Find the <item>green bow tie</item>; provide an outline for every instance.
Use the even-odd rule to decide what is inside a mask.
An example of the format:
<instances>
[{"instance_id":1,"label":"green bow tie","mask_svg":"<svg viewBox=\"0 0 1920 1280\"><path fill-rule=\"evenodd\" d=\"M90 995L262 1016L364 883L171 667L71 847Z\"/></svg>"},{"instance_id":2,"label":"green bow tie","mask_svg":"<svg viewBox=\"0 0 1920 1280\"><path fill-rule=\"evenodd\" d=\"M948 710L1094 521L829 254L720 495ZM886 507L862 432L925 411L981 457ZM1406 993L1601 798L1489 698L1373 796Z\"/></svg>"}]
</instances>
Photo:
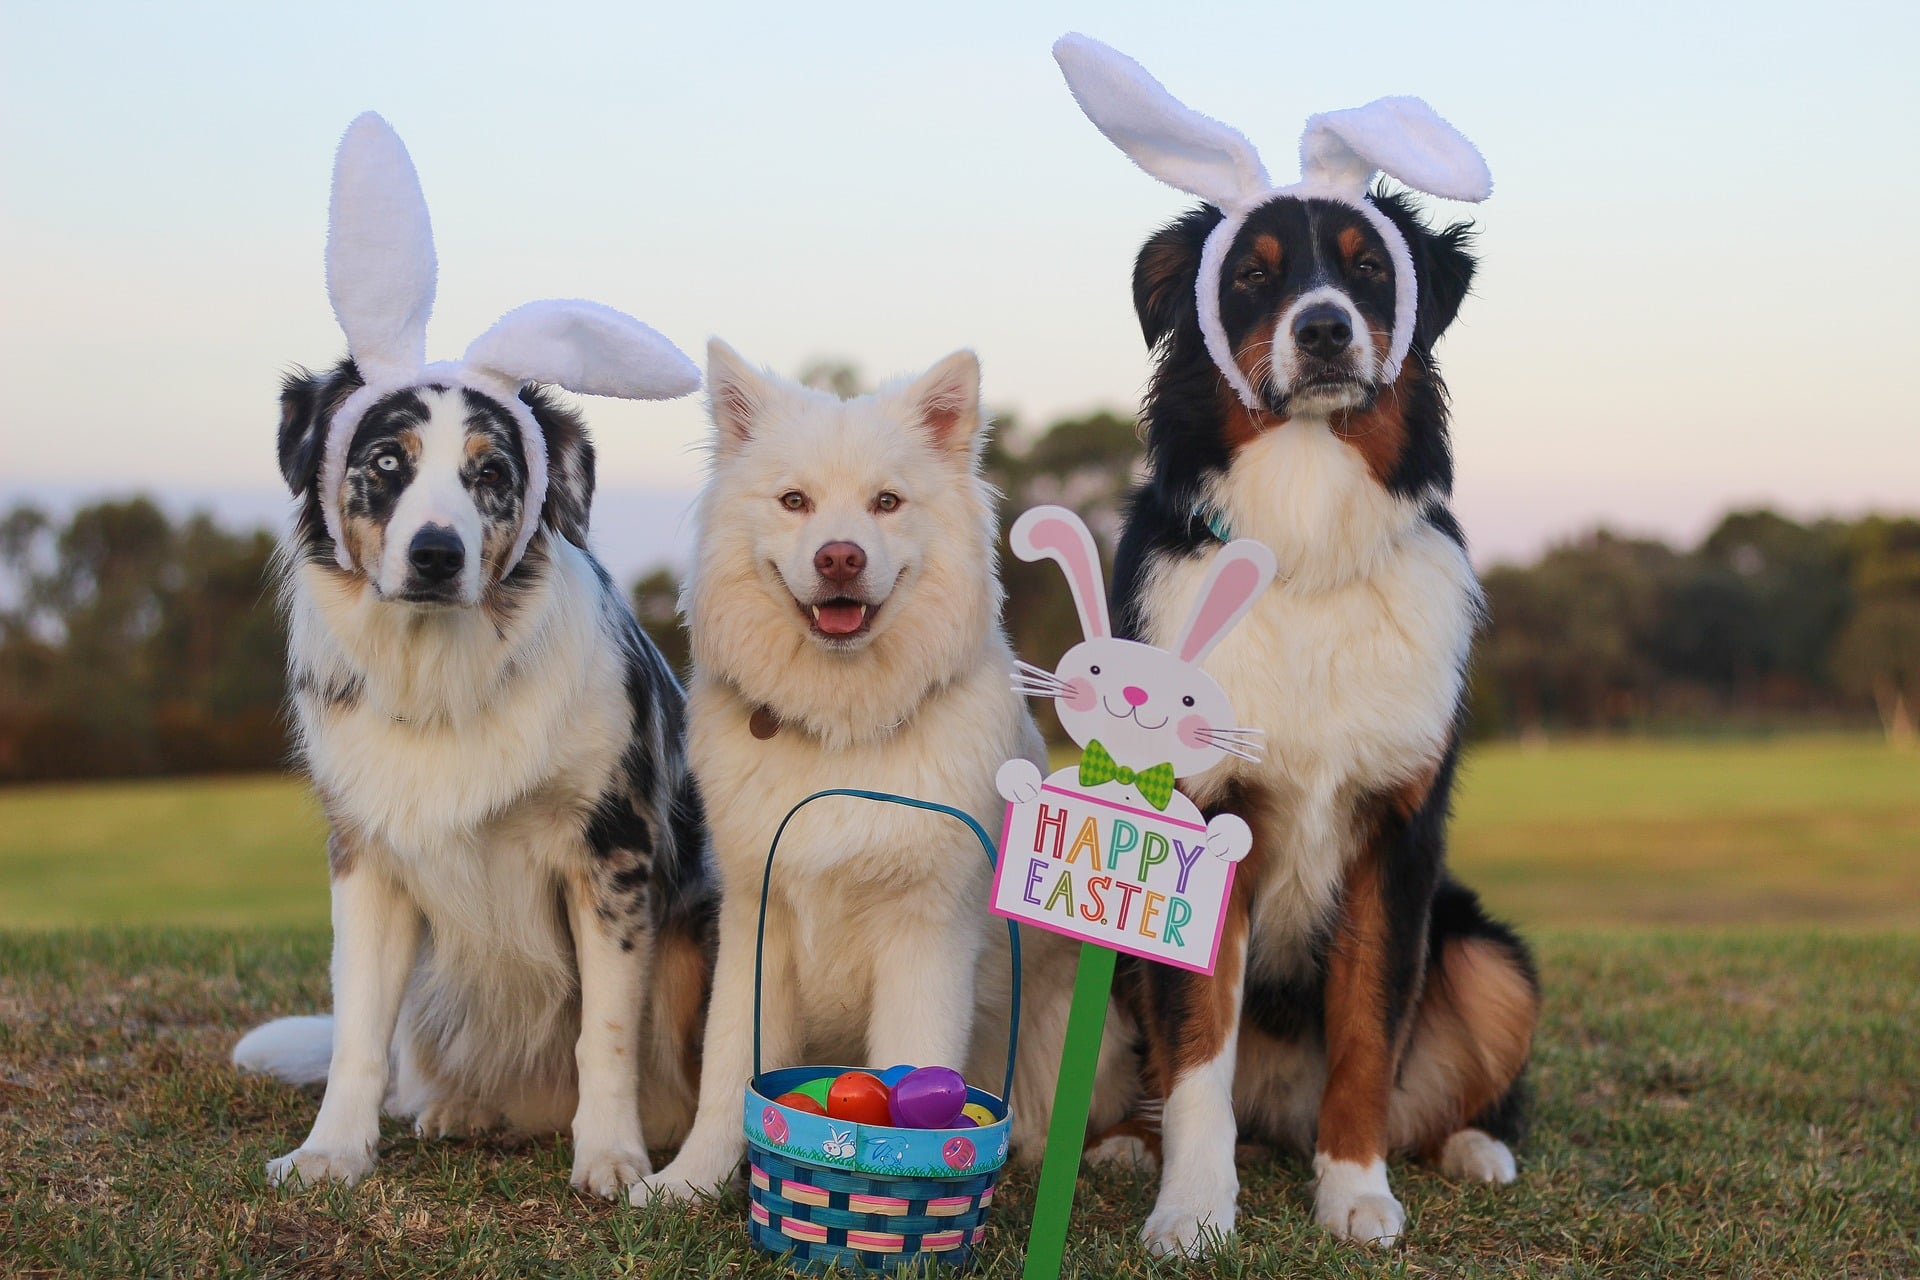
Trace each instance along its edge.
<instances>
[{"instance_id":1,"label":"green bow tie","mask_svg":"<svg viewBox=\"0 0 1920 1280\"><path fill-rule=\"evenodd\" d=\"M1102 743L1095 739L1088 742L1079 766L1078 783L1084 788L1115 780L1137 789L1145 800L1157 810L1164 811L1170 802L1175 782L1174 768L1169 761L1141 771L1117 764Z\"/></svg>"}]
</instances>

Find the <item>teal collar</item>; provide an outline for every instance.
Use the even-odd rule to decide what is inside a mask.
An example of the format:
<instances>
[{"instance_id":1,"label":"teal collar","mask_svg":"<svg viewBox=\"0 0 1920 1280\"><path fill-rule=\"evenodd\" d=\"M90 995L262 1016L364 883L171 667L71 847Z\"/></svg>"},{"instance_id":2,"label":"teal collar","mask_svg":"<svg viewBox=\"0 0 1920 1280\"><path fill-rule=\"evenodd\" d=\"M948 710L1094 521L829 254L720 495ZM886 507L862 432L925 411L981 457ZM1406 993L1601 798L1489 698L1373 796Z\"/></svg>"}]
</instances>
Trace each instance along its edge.
<instances>
[{"instance_id":1,"label":"teal collar","mask_svg":"<svg viewBox=\"0 0 1920 1280\"><path fill-rule=\"evenodd\" d=\"M1231 527L1224 512L1210 503L1202 502L1194 506L1193 519L1223 544L1231 542L1233 538Z\"/></svg>"}]
</instances>

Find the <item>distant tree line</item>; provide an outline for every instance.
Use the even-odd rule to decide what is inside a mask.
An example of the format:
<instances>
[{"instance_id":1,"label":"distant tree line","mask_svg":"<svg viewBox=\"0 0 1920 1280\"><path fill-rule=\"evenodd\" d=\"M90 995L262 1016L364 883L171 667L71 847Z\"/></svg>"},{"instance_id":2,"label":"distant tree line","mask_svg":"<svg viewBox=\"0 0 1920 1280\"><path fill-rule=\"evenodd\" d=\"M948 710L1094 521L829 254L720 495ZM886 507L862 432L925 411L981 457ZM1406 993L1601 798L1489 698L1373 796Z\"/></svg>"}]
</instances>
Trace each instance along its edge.
<instances>
[{"instance_id":1,"label":"distant tree line","mask_svg":"<svg viewBox=\"0 0 1920 1280\"><path fill-rule=\"evenodd\" d=\"M1685 549L1597 530L1555 546L1529 566L1500 565L1484 574L1491 619L1477 650L1472 679L1473 730L1478 737L1600 732L1721 732L1803 727L1879 727L1891 740L1912 743L1920 704L1920 518L1801 521L1760 509L1728 514L1698 546ZM204 514L175 522L147 498L88 505L61 522L28 505L0 516L0 782L281 768L287 759L282 627L273 596L270 533L225 530ZM985 460L1006 518L1039 501L1076 508L1110 549L1139 452L1131 420L1104 413L1063 421L1032 435L1003 419ZM1020 654L1047 665L1080 638L1076 613L1051 564L1026 565L1003 554L1008 626ZM677 578L660 568L633 585L636 614L676 667L685 670L688 647L676 613ZM844 366L828 366L822 378L855 385Z\"/></svg>"}]
</instances>

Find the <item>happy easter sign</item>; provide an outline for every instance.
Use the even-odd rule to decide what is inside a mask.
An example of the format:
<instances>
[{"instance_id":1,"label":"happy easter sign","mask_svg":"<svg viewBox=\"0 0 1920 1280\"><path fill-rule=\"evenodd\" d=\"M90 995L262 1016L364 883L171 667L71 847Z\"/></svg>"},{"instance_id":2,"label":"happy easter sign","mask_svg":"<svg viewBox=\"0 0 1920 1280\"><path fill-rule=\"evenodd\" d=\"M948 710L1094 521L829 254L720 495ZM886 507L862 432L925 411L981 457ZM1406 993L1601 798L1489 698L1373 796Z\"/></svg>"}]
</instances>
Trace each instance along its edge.
<instances>
[{"instance_id":1,"label":"happy easter sign","mask_svg":"<svg viewBox=\"0 0 1920 1280\"><path fill-rule=\"evenodd\" d=\"M1186 813L1156 813L1149 807L1128 806L1048 779L1033 801L1009 804L993 890L994 913L1114 950L1204 973L1212 973L1236 863L1206 853L1207 829L1185 796L1174 796Z\"/></svg>"},{"instance_id":2,"label":"happy easter sign","mask_svg":"<svg viewBox=\"0 0 1920 1280\"><path fill-rule=\"evenodd\" d=\"M1027 759L1008 760L996 775L996 786L1009 805L991 902L994 913L1114 950L1211 975L1236 863L1252 849L1249 825L1231 813L1206 820L1175 784L1232 758L1258 760L1259 731L1234 725L1228 695L1201 665L1225 632L1242 618L1274 576L1274 557L1263 545L1242 539L1219 547L1174 642L1163 648L1113 635L1096 547L1082 521L1062 507L1040 506L1023 513L1010 532L1011 547L1022 560L1054 559L1065 572L1085 637L1063 655L1053 671L1018 662L1014 685L1023 694L1051 699L1063 729L1082 750L1079 761L1046 777Z\"/></svg>"}]
</instances>

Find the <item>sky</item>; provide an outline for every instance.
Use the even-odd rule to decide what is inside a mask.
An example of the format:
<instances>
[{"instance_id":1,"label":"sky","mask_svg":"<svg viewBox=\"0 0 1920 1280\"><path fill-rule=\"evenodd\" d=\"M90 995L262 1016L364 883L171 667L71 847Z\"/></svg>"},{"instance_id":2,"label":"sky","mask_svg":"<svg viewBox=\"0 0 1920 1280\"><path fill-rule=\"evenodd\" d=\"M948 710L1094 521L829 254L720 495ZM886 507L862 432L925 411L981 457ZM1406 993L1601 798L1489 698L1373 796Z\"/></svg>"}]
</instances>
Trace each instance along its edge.
<instances>
[{"instance_id":1,"label":"sky","mask_svg":"<svg viewBox=\"0 0 1920 1280\"><path fill-rule=\"evenodd\" d=\"M436 224L441 278L428 355L448 359L506 309L537 296L588 296L638 315L697 357L711 334L781 372L840 357L874 377L917 371L960 346L982 356L986 399L1030 426L1100 407L1134 408L1147 368L1130 303L1129 266L1141 240L1191 202L1137 170L1078 113L1048 54L1055 36L1080 29L1140 58L1178 97L1248 134L1277 178L1290 176L1304 117L1394 92L1423 96L1481 147L1496 179L1493 199L1479 207L1427 202L1434 218L1475 220L1484 262L1475 292L1438 351L1454 397L1458 511L1482 559L1523 557L1595 523L1688 540L1730 506L1768 503L1802 515L1920 508L1920 401L1911 392L1920 261L1912 210L1920 206L1920 7L1909 4L974 4L962 6L645 4L61 4L0 0L0 498L62 502L138 489L235 513L281 511L272 437L278 376L293 364L330 364L345 347L325 299L321 265L332 149L349 119L369 107L386 114L412 150ZM585 401L601 455L600 549L619 568L685 558L683 509L704 470L698 398L664 405Z\"/></svg>"}]
</instances>

